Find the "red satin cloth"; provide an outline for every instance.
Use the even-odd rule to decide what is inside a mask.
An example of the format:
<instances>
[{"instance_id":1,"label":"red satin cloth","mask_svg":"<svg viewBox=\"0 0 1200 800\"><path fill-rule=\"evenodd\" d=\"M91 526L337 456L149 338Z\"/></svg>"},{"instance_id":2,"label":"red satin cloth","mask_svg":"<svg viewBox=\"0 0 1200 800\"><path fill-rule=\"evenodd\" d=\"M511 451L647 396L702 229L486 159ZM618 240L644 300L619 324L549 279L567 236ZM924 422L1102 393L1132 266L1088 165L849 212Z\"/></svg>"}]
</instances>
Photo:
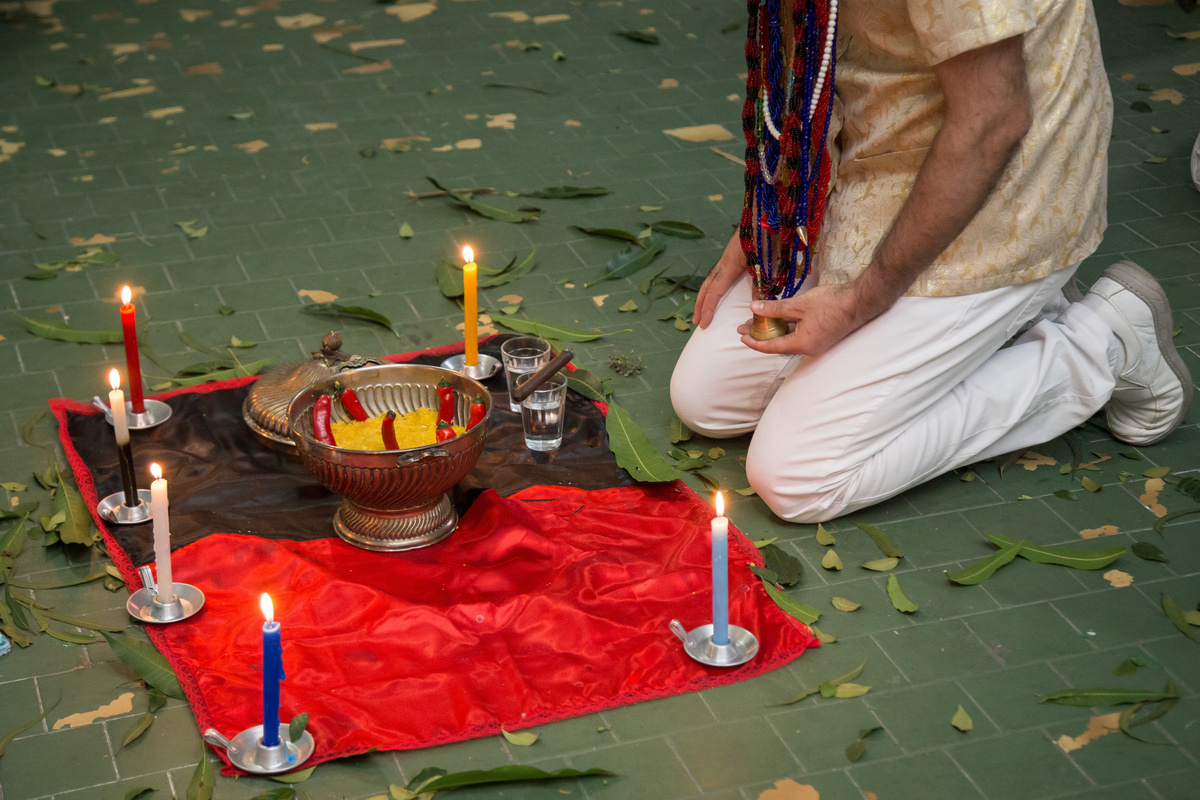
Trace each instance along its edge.
<instances>
[{"instance_id":1,"label":"red satin cloth","mask_svg":"<svg viewBox=\"0 0 1200 800\"><path fill-rule=\"evenodd\" d=\"M282 720L307 711L317 750L310 764L372 749L411 749L513 730L635 702L739 681L782 666L818 642L806 628L777 609L746 565L762 562L754 546L733 528L730 532L730 620L756 633L762 646L754 661L735 669L707 668L689 659L667 623L678 618L688 630L711 618L709 507L681 482L593 491L537 486L505 499L489 489L475 503L454 534L435 547L388 555L364 551L338 540L284 541L230 534L212 534L175 552L175 579L204 588L205 610L192 620L163 627L153 636L180 676L201 728L215 727L228 737L261 722L261 592L271 593L283 636Z\"/></svg>"}]
</instances>

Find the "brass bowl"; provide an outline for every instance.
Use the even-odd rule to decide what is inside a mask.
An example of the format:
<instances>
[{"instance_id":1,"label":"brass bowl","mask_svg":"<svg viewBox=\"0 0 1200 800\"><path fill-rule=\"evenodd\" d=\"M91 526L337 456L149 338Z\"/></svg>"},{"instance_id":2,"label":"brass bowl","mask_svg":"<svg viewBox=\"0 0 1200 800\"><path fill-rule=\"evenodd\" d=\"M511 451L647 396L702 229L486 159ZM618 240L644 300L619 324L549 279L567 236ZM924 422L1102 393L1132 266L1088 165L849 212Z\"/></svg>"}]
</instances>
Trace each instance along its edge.
<instances>
[{"instance_id":1,"label":"brass bowl","mask_svg":"<svg viewBox=\"0 0 1200 800\"><path fill-rule=\"evenodd\" d=\"M356 546L375 551L400 551L429 545L452 533L459 520L448 493L471 471L480 456L492 411L491 395L479 382L439 367L401 364L366 367L328 377L299 392L287 407L288 428L302 461L322 485L343 498L332 526L340 537ZM353 450L320 443L312 434L312 408L319 395L332 393L335 381L355 391L370 417L393 410L401 415L421 408L438 408L436 385L444 377L456 391L457 401L454 424L466 426L471 399L482 394L486 407L484 420L471 429L445 442L409 449L378 451ZM349 417L339 403L333 402L334 421Z\"/></svg>"}]
</instances>

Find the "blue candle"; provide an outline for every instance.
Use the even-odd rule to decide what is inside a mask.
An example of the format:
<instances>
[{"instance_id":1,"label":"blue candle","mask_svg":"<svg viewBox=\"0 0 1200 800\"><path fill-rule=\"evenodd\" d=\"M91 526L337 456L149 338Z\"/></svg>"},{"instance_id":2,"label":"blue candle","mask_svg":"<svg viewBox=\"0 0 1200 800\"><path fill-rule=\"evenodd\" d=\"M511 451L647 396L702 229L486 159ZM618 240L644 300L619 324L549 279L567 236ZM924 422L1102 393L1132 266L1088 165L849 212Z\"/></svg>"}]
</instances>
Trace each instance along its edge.
<instances>
[{"instance_id":1,"label":"blue candle","mask_svg":"<svg viewBox=\"0 0 1200 800\"><path fill-rule=\"evenodd\" d=\"M261 607L266 618L262 630L263 728L262 745L270 748L280 744L279 734L280 681L285 678L283 666L280 623L273 620L273 607L271 599L265 592L261 597Z\"/></svg>"},{"instance_id":2,"label":"blue candle","mask_svg":"<svg viewBox=\"0 0 1200 800\"><path fill-rule=\"evenodd\" d=\"M712 546L712 586L713 626L712 643L719 646L729 644L728 629L728 520L723 513L723 496L718 492L716 496L717 515L711 522Z\"/></svg>"}]
</instances>

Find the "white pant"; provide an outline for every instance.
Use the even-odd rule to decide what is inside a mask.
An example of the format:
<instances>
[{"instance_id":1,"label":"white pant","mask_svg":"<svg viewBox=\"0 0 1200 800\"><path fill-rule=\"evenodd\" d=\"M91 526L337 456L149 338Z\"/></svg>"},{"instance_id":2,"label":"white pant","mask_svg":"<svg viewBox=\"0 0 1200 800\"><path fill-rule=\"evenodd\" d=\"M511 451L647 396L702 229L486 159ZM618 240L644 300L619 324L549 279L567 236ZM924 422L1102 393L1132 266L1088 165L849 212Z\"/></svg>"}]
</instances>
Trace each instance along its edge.
<instances>
[{"instance_id":1,"label":"white pant","mask_svg":"<svg viewBox=\"0 0 1200 800\"><path fill-rule=\"evenodd\" d=\"M1086 420L1109 400L1123 351L1113 332L1091 310L1076 302L1052 319L1040 320L1006 349L1001 347L1045 307L1062 302L1061 289L1076 271L1072 267L1035 282L960 297L901 297L891 309L819 357L764 355L742 345L736 327L749 319L750 280L744 277L722 301L709 328L695 331L677 362L670 386L676 414L693 430L718 439L754 431L747 457L747 476L752 487L778 516L796 522L821 522L879 502L938 475L967 464L1045 442Z\"/></svg>"}]
</instances>

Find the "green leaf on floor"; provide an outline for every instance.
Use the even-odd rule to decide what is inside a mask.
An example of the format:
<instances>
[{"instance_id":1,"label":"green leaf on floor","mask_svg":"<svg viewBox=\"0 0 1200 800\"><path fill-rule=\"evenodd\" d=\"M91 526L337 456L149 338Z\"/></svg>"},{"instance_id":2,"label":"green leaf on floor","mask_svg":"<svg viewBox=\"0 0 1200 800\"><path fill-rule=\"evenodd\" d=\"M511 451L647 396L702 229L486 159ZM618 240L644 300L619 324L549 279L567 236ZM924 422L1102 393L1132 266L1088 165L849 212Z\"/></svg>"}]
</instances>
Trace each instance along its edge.
<instances>
[{"instance_id":1,"label":"green leaf on floor","mask_svg":"<svg viewBox=\"0 0 1200 800\"><path fill-rule=\"evenodd\" d=\"M569 227L588 235L596 237L607 238L626 241L636 245L640 248L643 246L641 240L634 234L624 230L612 228L593 228L574 225L570 225Z\"/></svg>"},{"instance_id":2,"label":"green leaf on floor","mask_svg":"<svg viewBox=\"0 0 1200 800\"><path fill-rule=\"evenodd\" d=\"M817 628L817 626L810 624L809 627L813 634L822 644L829 644L837 642L837 637L830 634L827 634Z\"/></svg>"},{"instance_id":3,"label":"green leaf on floor","mask_svg":"<svg viewBox=\"0 0 1200 800\"><path fill-rule=\"evenodd\" d=\"M846 747L845 752L846 757L851 763L855 763L859 761L865 753L866 749L866 738L876 732L882 730L882 727L874 727L860 730L857 741Z\"/></svg>"},{"instance_id":4,"label":"green leaf on floor","mask_svg":"<svg viewBox=\"0 0 1200 800\"><path fill-rule=\"evenodd\" d=\"M398 234L401 239L412 239L415 233L412 227L408 222L405 222L400 226Z\"/></svg>"},{"instance_id":5,"label":"green leaf on floor","mask_svg":"<svg viewBox=\"0 0 1200 800\"><path fill-rule=\"evenodd\" d=\"M661 220L650 223L649 227L656 233L686 239L700 239L706 235L703 230L688 222L667 220Z\"/></svg>"},{"instance_id":6,"label":"green leaf on floor","mask_svg":"<svg viewBox=\"0 0 1200 800\"><path fill-rule=\"evenodd\" d=\"M970 716L962 706L958 705L957 709L951 720L951 725L960 731L966 733L973 729L973 722Z\"/></svg>"},{"instance_id":7,"label":"green leaf on floor","mask_svg":"<svg viewBox=\"0 0 1200 800\"><path fill-rule=\"evenodd\" d=\"M400 338L400 334L387 317L371 309L355 305L343 305L332 302L310 304L303 306L302 310L306 313L318 316L333 317L347 317L367 321L386 328L393 332L396 338Z\"/></svg>"},{"instance_id":8,"label":"green leaf on floor","mask_svg":"<svg viewBox=\"0 0 1200 800\"><path fill-rule=\"evenodd\" d=\"M565 186L553 186L530 192L519 193L519 196L530 197L540 199L573 199L603 196L611 193L607 188L599 186L587 187Z\"/></svg>"},{"instance_id":9,"label":"green leaf on floor","mask_svg":"<svg viewBox=\"0 0 1200 800\"><path fill-rule=\"evenodd\" d=\"M427 180L438 189L445 192L448 196L477 214L498 221L514 223L520 223L537 219L541 212L517 210L515 211L501 208L482 203L474 199L471 194L449 189L443 186L431 177L427 176Z\"/></svg>"},{"instance_id":10,"label":"green leaf on floor","mask_svg":"<svg viewBox=\"0 0 1200 800\"><path fill-rule=\"evenodd\" d=\"M761 552L764 559L766 568L776 574L777 578L775 582L785 587L793 586L801 581L803 570L803 564L799 559L783 550L776 545L771 544L762 548Z\"/></svg>"},{"instance_id":11,"label":"green leaf on floor","mask_svg":"<svg viewBox=\"0 0 1200 800\"><path fill-rule=\"evenodd\" d=\"M1152 543L1143 541L1138 541L1131 546L1131 550L1134 555L1144 560L1151 560L1169 564L1170 560L1164 552Z\"/></svg>"},{"instance_id":12,"label":"green leaf on floor","mask_svg":"<svg viewBox=\"0 0 1200 800\"><path fill-rule=\"evenodd\" d=\"M224 316L228 316L237 313L235 309L227 305L223 305L218 308L218 313Z\"/></svg>"},{"instance_id":13,"label":"green leaf on floor","mask_svg":"<svg viewBox=\"0 0 1200 800\"><path fill-rule=\"evenodd\" d=\"M1083 570L1096 570L1107 566L1126 552L1127 548L1123 547L1096 549L1092 550L1060 547L1049 547L1023 543L1018 555L1036 563L1055 564ZM1003 548L1017 541L1007 537L987 533L987 539L997 546Z\"/></svg>"},{"instance_id":14,"label":"green leaf on floor","mask_svg":"<svg viewBox=\"0 0 1200 800\"><path fill-rule=\"evenodd\" d=\"M295 798L296 790L290 787L285 786L264 791L249 800L292 800Z\"/></svg>"},{"instance_id":15,"label":"green leaf on floor","mask_svg":"<svg viewBox=\"0 0 1200 800\"><path fill-rule=\"evenodd\" d=\"M231 336L230 346L242 349L251 348L257 346L257 342L241 340L236 336Z\"/></svg>"},{"instance_id":16,"label":"green leaf on floor","mask_svg":"<svg viewBox=\"0 0 1200 800\"><path fill-rule=\"evenodd\" d=\"M151 725L155 719L155 713L147 711L140 716L135 723L126 734L117 752L121 752L124 748L139 738Z\"/></svg>"},{"instance_id":17,"label":"green leaf on floor","mask_svg":"<svg viewBox=\"0 0 1200 800\"><path fill-rule=\"evenodd\" d=\"M1165 157L1161 157L1154 156L1144 159L1143 163L1150 164L1160 164L1165 163L1169 160Z\"/></svg>"},{"instance_id":18,"label":"green leaf on floor","mask_svg":"<svg viewBox=\"0 0 1200 800\"><path fill-rule=\"evenodd\" d=\"M615 31L615 34L634 42L655 45L660 44L661 40L659 36L649 28L645 29Z\"/></svg>"},{"instance_id":19,"label":"green leaf on floor","mask_svg":"<svg viewBox=\"0 0 1200 800\"><path fill-rule=\"evenodd\" d=\"M767 581L763 581L762 585L767 593L780 609L794 618L806 624L815 623L822 613L817 609L795 600Z\"/></svg>"},{"instance_id":20,"label":"green leaf on floor","mask_svg":"<svg viewBox=\"0 0 1200 800\"><path fill-rule=\"evenodd\" d=\"M834 549L828 549L822 559L821 565L825 570L842 571L845 565Z\"/></svg>"},{"instance_id":21,"label":"green leaf on floor","mask_svg":"<svg viewBox=\"0 0 1200 800\"><path fill-rule=\"evenodd\" d=\"M125 634L101 631L101 633L120 660L148 685L158 689L170 697L181 700L186 698L176 676L167 660L148 642Z\"/></svg>"},{"instance_id":22,"label":"green leaf on floor","mask_svg":"<svg viewBox=\"0 0 1200 800\"><path fill-rule=\"evenodd\" d=\"M234 112L228 115L229 119L236 121L247 121L255 117L255 113L253 109L239 112Z\"/></svg>"},{"instance_id":23,"label":"green leaf on floor","mask_svg":"<svg viewBox=\"0 0 1200 800\"><path fill-rule=\"evenodd\" d=\"M306 711L295 716L289 723L289 740L296 743L304 733L307 727L309 716Z\"/></svg>"},{"instance_id":24,"label":"green leaf on floor","mask_svg":"<svg viewBox=\"0 0 1200 800\"><path fill-rule=\"evenodd\" d=\"M505 739L511 744L518 746L530 746L537 742L539 738L537 734L530 732L510 732L502 727L501 732Z\"/></svg>"},{"instance_id":25,"label":"green leaf on floor","mask_svg":"<svg viewBox=\"0 0 1200 800\"><path fill-rule=\"evenodd\" d=\"M872 687L853 683L844 683L837 686L833 696L842 699L847 699L862 696L869 692Z\"/></svg>"},{"instance_id":26,"label":"green leaf on floor","mask_svg":"<svg viewBox=\"0 0 1200 800\"><path fill-rule=\"evenodd\" d=\"M861 608L861 604L840 596L834 596L830 601L832 606L839 611L848 612L852 612Z\"/></svg>"},{"instance_id":27,"label":"green leaf on floor","mask_svg":"<svg viewBox=\"0 0 1200 800\"><path fill-rule=\"evenodd\" d=\"M1147 724L1161 717L1171 710L1179 702L1180 698L1176 696L1167 698L1157 702L1147 701L1130 706L1123 710L1118 719L1118 725L1121 731L1131 738L1144 743L1167 746L1171 746L1172 742L1159 742L1146 739L1133 733L1132 728ZM1177 692L1177 688L1168 681L1167 691ZM1152 710L1144 714L1140 712L1152 705L1156 706Z\"/></svg>"},{"instance_id":28,"label":"green leaf on floor","mask_svg":"<svg viewBox=\"0 0 1200 800\"><path fill-rule=\"evenodd\" d=\"M138 800L149 793L153 793L157 790L152 787L146 787L135 787L128 790L124 796L124 800Z\"/></svg>"},{"instance_id":29,"label":"green leaf on floor","mask_svg":"<svg viewBox=\"0 0 1200 800\"><path fill-rule=\"evenodd\" d=\"M279 775L275 775L271 776L272 780L283 783L291 784L305 782L313 773L316 767L314 766L305 769Z\"/></svg>"},{"instance_id":30,"label":"green leaf on floor","mask_svg":"<svg viewBox=\"0 0 1200 800\"><path fill-rule=\"evenodd\" d=\"M610 390L605 386L605 382L598 377L595 373L585 368L577 366L575 370L566 372L568 387L588 399L599 402L606 402Z\"/></svg>"},{"instance_id":31,"label":"green leaf on floor","mask_svg":"<svg viewBox=\"0 0 1200 800\"><path fill-rule=\"evenodd\" d=\"M641 310L636 301L637 300L630 299L617 308L619 312L635 312Z\"/></svg>"},{"instance_id":32,"label":"green leaf on floor","mask_svg":"<svg viewBox=\"0 0 1200 800\"><path fill-rule=\"evenodd\" d=\"M29 581L11 577L6 580L8 584L15 587L33 590L40 590L64 588L83 584L108 577L108 571L101 571L84 576L52 581Z\"/></svg>"},{"instance_id":33,"label":"green leaf on floor","mask_svg":"<svg viewBox=\"0 0 1200 800\"><path fill-rule=\"evenodd\" d=\"M971 482L975 480L977 476L973 470L968 468L963 472L959 476L960 481L965 482Z\"/></svg>"},{"instance_id":34,"label":"green leaf on floor","mask_svg":"<svg viewBox=\"0 0 1200 800\"><path fill-rule=\"evenodd\" d=\"M1081 485L1086 490L1093 493L1098 492L1103 488L1102 484L1088 477L1084 476L1081 479Z\"/></svg>"},{"instance_id":35,"label":"green leaf on floor","mask_svg":"<svg viewBox=\"0 0 1200 800\"><path fill-rule=\"evenodd\" d=\"M0 737L0 758L4 755L7 747L11 742L17 736L36 725L48 716L50 712L54 710L61 701L61 693L59 698L40 715L34 719L8 732Z\"/></svg>"},{"instance_id":36,"label":"green leaf on floor","mask_svg":"<svg viewBox=\"0 0 1200 800\"><path fill-rule=\"evenodd\" d=\"M1200 635L1192 630L1183 610L1174 599L1165 593L1160 593L1162 607L1167 617L1177 629L1194 642L1200 643Z\"/></svg>"},{"instance_id":37,"label":"green leaf on floor","mask_svg":"<svg viewBox=\"0 0 1200 800\"><path fill-rule=\"evenodd\" d=\"M679 478L679 472L665 461L652 445L644 431L634 421L625 409L610 401L605 423L611 449L618 465L626 470L636 480L643 482L664 482Z\"/></svg>"},{"instance_id":38,"label":"green leaf on floor","mask_svg":"<svg viewBox=\"0 0 1200 800\"><path fill-rule=\"evenodd\" d=\"M1168 684L1168 691L1160 692L1118 688L1089 688L1069 689L1038 695L1036 700L1040 703L1051 703L1070 706L1085 707L1116 705L1149 701L1156 701L1179 697L1178 691L1169 691L1174 688Z\"/></svg>"},{"instance_id":39,"label":"green leaf on floor","mask_svg":"<svg viewBox=\"0 0 1200 800\"><path fill-rule=\"evenodd\" d=\"M198 220L191 220L189 221L182 221L173 223L178 227L186 234L189 241L198 239L206 235L209 230L207 226L196 228L195 224Z\"/></svg>"},{"instance_id":40,"label":"green leaf on floor","mask_svg":"<svg viewBox=\"0 0 1200 800\"><path fill-rule=\"evenodd\" d=\"M25 327L30 333L44 339L84 344L101 344L118 343L123 341L123 336L119 328L104 329L81 329L62 322L47 320L36 320L17 314Z\"/></svg>"},{"instance_id":41,"label":"green leaf on floor","mask_svg":"<svg viewBox=\"0 0 1200 800\"><path fill-rule=\"evenodd\" d=\"M887 580L887 592L895 609L903 613L910 614L915 612L919 609L918 605L910 600L903 592L900 586L898 579L895 575L890 575Z\"/></svg>"},{"instance_id":42,"label":"green leaf on floor","mask_svg":"<svg viewBox=\"0 0 1200 800\"><path fill-rule=\"evenodd\" d=\"M1169 474L1172 469L1168 466L1156 466L1145 470L1142 474L1144 477L1152 479L1159 478L1163 478Z\"/></svg>"},{"instance_id":43,"label":"green leaf on floor","mask_svg":"<svg viewBox=\"0 0 1200 800\"><path fill-rule=\"evenodd\" d=\"M876 527L871 525L860 523L855 523L856 527L868 534L884 556L891 558L902 558L903 554L883 531Z\"/></svg>"},{"instance_id":44,"label":"green leaf on floor","mask_svg":"<svg viewBox=\"0 0 1200 800\"><path fill-rule=\"evenodd\" d=\"M585 284L584 289L601 282L613 279L617 279L631 276L647 266L661 253L666 249L666 243L658 238L652 237L646 241L645 247L637 246L624 249L612 257L606 264L604 273L598 279Z\"/></svg>"},{"instance_id":45,"label":"green leaf on floor","mask_svg":"<svg viewBox=\"0 0 1200 800\"><path fill-rule=\"evenodd\" d=\"M673 414L669 424L669 438L672 444L688 441L692 435L692 431L677 415Z\"/></svg>"},{"instance_id":46,"label":"green leaf on floor","mask_svg":"<svg viewBox=\"0 0 1200 800\"><path fill-rule=\"evenodd\" d=\"M890 558L878 559L862 563L861 567L870 571L883 572L889 571L896 568L899 563L899 558Z\"/></svg>"},{"instance_id":47,"label":"green leaf on floor","mask_svg":"<svg viewBox=\"0 0 1200 800\"><path fill-rule=\"evenodd\" d=\"M1071 490L1065 489L1061 489L1054 491L1053 495L1063 500L1074 501L1078 501L1078 499Z\"/></svg>"},{"instance_id":48,"label":"green leaf on floor","mask_svg":"<svg viewBox=\"0 0 1200 800\"><path fill-rule=\"evenodd\" d=\"M561 325L536 321L496 314L492 318L494 322L512 330L545 338L574 343L592 341L607 336L623 333L631 332L630 329L611 331L585 330Z\"/></svg>"},{"instance_id":49,"label":"green leaf on floor","mask_svg":"<svg viewBox=\"0 0 1200 800\"><path fill-rule=\"evenodd\" d=\"M1135 657L1124 660L1113 672L1113 676L1122 676L1135 674L1139 668L1146 665L1139 659Z\"/></svg>"},{"instance_id":50,"label":"green leaf on floor","mask_svg":"<svg viewBox=\"0 0 1200 800\"><path fill-rule=\"evenodd\" d=\"M55 515L63 515L63 522L57 529L61 539L65 543L89 546L93 545L92 530L92 519L88 505L76 488L63 480L62 474L58 471L59 489L52 499L52 510Z\"/></svg>"},{"instance_id":51,"label":"green leaf on floor","mask_svg":"<svg viewBox=\"0 0 1200 800\"><path fill-rule=\"evenodd\" d=\"M530 85L525 85L501 83L492 82L483 84L484 88L510 89L523 91L548 96L552 96L558 93L556 90L549 90Z\"/></svg>"},{"instance_id":52,"label":"green leaf on floor","mask_svg":"<svg viewBox=\"0 0 1200 800\"><path fill-rule=\"evenodd\" d=\"M28 490L28 485L15 482L0 482L0 488L3 488L8 491L13 492L23 492Z\"/></svg>"},{"instance_id":53,"label":"green leaf on floor","mask_svg":"<svg viewBox=\"0 0 1200 800\"><path fill-rule=\"evenodd\" d=\"M1171 521L1180 517L1198 513L1200 513L1200 507L1181 510L1169 513L1157 519L1153 526L1156 533L1162 534L1163 528L1167 522Z\"/></svg>"},{"instance_id":54,"label":"green leaf on floor","mask_svg":"<svg viewBox=\"0 0 1200 800\"><path fill-rule=\"evenodd\" d=\"M455 773L444 774L425 781L414 789L420 792L429 792L445 790L475 785L517 781L534 781L597 776L612 776L613 772L600 768L591 768L584 770L562 769L551 772L527 765L508 765L487 770L474 770Z\"/></svg>"},{"instance_id":55,"label":"green leaf on floor","mask_svg":"<svg viewBox=\"0 0 1200 800\"><path fill-rule=\"evenodd\" d=\"M825 698L836 696L838 687L853 681L860 675L865 667L865 659L859 666L844 674L835 678L821 682L816 688L804 692L790 699L785 705L792 704L819 692Z\"/></svg>"},{"instance_id":56,"label":"green leaf on floor","mask_svg":"<svg viewBox=\"0 0 1200 800\"><path fill-rule=\"evenodd\" d=\"M755 490L751 487L747 486L742 488L736 489L733 491L737 494L741 496L755 496L756 494Z\"/></svg>"},{"instance_id":57,"label":"green leaf on floor","mask_svg":"<svg viewBox=\"0 0 1200 800\"><path fill-rule=\"evenodd\" d=\"M1129 108L1136 112L1145 113L1149 113L1153 110L1146 101L1139 100L1130 104Z\"/></svg>"},{"instance_id":58,"label":"green leaf on floor","mask_svg":"<svg viewBox=\"0 0 1200 800\"><path fill-rule=\"evenodd\" d=\"M816 534L816 540L818 544L829 546L837 545L835 537L826 530L822 524L818 523Z\"/></svg>"},{"instance_id":59,"label":"green leaf on floor","mask_svg":"<svg viewBox=\"0 0 1200 800\"><path fill-rule=\"evenodd\" d=\"M65 630L60 630L47 627L42 631L55 639L71 644L93 644L101 642L103 640L91 635Z\"/></svg>"},{"instance_id":60,"label":"green leaf on floor","mask_svg":"<svg viewBox=\"0 0 1200 800\"><path fill-rule=\"evenodd\" d=\"M212 798L215 786L216 774L214 767L208 756L207 749L202 752L201 759L193 773L185 796L186 800L208 800Z\"/></svg>"},{"instance_id":61,"label":"green leaf on floor","mask_svg":"<svg viewBox=\"0 0 1200 800\"><path fill-rule=\"evenodd\" d=\"M1017 540L1003 547L996 553L959 571L948 576L949 580L960 585L975 585L981 583L991 577L998 569L1014 560L1023 546L1034 544L1026 540Z\"/></svg>"}]
</instances>

